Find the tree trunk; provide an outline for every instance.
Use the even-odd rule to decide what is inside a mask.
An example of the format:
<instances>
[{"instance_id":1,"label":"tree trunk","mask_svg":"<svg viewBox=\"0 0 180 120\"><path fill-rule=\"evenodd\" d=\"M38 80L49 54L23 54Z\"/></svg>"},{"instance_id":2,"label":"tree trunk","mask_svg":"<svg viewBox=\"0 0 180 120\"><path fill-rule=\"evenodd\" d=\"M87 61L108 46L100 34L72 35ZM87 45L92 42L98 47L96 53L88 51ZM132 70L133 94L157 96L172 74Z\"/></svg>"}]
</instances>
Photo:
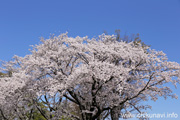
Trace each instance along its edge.
<instances>
[{"instance_id":1,"label":"tree trunk","mask_svg":"<svg viewBox=\"0 0 180 120\"><path fill-rule=\"evenodd\" d=\"M111 120L119 120L119 111L118 107L114 107L116 108L111 109Z\"/></svg>"}]
</instances>

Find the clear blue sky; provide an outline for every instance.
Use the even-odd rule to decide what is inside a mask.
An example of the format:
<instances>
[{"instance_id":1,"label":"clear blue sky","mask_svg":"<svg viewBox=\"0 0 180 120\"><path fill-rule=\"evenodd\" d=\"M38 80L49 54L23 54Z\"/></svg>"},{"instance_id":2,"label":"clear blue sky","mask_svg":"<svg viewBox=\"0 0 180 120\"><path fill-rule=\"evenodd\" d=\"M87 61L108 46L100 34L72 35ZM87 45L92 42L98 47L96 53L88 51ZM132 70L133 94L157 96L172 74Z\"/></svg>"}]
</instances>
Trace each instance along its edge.
<instances>
[{"instance_id":1,"label":"clear blue sky","mask_svg":"<svg viewBox=\"0 0 180 120\"><path fill-rule=\"evenodd\" d=\"M23 56L29 53L27 49L31 48L29 45L39 44L39 38L42 37L49 38L50 33L59 34L68 31L70 36L84 36L88 35L90 37L96 36L103 33L104 29L110 34L114 33L114 29L121 29L122 34L126 33L130 35L134 33L139 33L142 40L153 48L157 50L161 50L165 52L170 60L180 63L180 0L88 0L64 0L64 2L61 0L14 0L0 0L0 60L10 60L14 54L15 55ZM178 113L180 119L180 100L174 100L170 99L166 100L161 99L155 103L153 102L148 102L153 105L152 113L174 112ZM180 88L174 91L180 96Z\"/></svg>"}]
</instances>

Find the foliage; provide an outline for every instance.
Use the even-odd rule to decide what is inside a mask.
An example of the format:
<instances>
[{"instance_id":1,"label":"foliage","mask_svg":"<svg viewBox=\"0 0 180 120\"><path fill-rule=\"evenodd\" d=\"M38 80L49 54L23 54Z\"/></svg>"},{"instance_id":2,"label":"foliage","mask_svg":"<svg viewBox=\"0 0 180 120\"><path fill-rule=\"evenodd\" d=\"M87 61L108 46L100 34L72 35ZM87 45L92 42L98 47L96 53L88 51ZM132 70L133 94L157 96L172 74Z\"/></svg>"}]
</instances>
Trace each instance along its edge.
<instances>
[{"instance_id":1,"label":"foliage","mask_svg":"<svg viewBox=\"0 0 180 120\"><path fill-rule=\"evenodd\" d=\"M141 101L146 101L150 99L155 101L161 96L165 98L169 96L177 98L170 88L166 86L166 83L173 83L176 87L176 83L180 83L180 65L175 62L169 62L165 54L161 51L156 51L151 49L147 46L142 44L142 42L129 42L117 41L117 37L113 35L109 35L101 34L98 38L78 37L74 38L70 37L68 37L67 33L45 40L41 40L42 44L34 46L30 54L23 57L14 56L14 61L6 62L3 66L3 71L13 71L10 77L4 77L0 79L0 108L3 119L10 119L14 118L31 120L33 115L31 111L37 111L47 120L55 120L67 118L71 119L86 120L104 119L110 116L113 120L117 120L121 115L123 113L130 114L133 112L142 112L151 106L147 105L143 105ZM44 104L39 105L39 101Z\"/></svg>"}]
</instances>

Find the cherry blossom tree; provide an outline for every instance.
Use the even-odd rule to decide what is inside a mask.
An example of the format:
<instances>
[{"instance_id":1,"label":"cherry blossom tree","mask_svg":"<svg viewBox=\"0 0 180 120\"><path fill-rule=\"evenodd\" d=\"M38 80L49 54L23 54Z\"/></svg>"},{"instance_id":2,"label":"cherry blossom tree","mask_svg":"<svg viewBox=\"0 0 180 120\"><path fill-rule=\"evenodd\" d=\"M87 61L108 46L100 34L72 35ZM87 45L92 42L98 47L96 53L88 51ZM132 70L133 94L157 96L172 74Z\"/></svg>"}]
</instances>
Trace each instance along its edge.
<instances>
[{"instance_id":1,"label":"cherry blossom tree","mask_svg":"<svg viewBox=\"0 0 180 120\"><path fill-rule=\"evenodd\" d=\"M155 101L160 97L168 98L166 97L178 98L167 85L166 83L172 83L176 88L176 84L180 82L180 65L175 62L170 62L162 51L151 50L148 46L144 46L140 43L117 41L116 36L103 34L96 38L89 39L88 37L79 37L74 38L68 37L66 33L45 40L41 39L42 43L34 46L30 54L23 57L14 56L12 61L3 63L2 71L12 71L10 76L0 78L0 112L3 120L9 120L17 119L24 120L29 120L33 119L33 112L37 111L47 120L69 119L86 120L93 120L104 119L109 117L113 120L117 120L122 117L122 113L130 114L134 112L141 113L152 106L142 104L143 101L153 100Z\"/></svg>"}]
</instances>

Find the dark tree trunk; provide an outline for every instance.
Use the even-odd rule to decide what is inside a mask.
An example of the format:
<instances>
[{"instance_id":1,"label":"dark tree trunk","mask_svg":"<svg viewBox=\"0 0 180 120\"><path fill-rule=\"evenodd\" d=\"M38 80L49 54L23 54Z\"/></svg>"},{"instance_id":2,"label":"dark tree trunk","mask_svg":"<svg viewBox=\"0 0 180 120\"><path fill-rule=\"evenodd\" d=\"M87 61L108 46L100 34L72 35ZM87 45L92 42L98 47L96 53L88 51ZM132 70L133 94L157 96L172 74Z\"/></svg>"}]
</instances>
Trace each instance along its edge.
<instances>
[{"instance_id":1,"label":"dark tree trunk","mask_svg":"<svg viewBox=\"0 0 180 120\"><path fill-rule=\"evenodd\" d=\"M119 113L120 111L118 107L113 107L115 108L111 109L111 120L119 120Z\"/></svg>"}]
</instances>

